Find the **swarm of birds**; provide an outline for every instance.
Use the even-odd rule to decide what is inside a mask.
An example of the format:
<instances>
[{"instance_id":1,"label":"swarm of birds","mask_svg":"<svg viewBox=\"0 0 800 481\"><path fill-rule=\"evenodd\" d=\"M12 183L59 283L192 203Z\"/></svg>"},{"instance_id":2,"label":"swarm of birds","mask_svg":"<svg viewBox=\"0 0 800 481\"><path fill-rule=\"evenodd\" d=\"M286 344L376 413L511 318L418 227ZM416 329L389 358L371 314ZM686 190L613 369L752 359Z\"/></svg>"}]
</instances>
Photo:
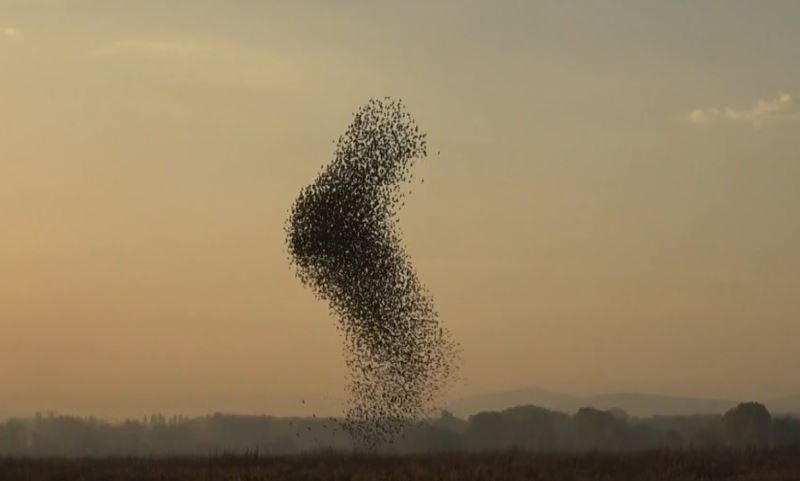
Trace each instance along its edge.
<instances>
[{"instance_id":1,"label":"swarm of birds","mask_svg":"<svg viewBox=\"0 0 800 481\"><path fill-rule=\"evenodd\" d=\"M419 280L403 246L397 225L396 212L404 196L402 186L411 179L410 170L416 160L426 157L426 134L420 130L401 102L386 98L370 101L356 112L344 135L338 139L333 159L311 185L303 189L291 209L286 228L288 252L299 279L321 299L327 300L345 340L345 358L350 371L348 382L350 398L343 421L345 428L364 445L373 446L392 441L406 425L426 415L433 406L441 389L450 377L457 348L448 332L440 325L431 296Z\"/></svg>"}]
</instances>

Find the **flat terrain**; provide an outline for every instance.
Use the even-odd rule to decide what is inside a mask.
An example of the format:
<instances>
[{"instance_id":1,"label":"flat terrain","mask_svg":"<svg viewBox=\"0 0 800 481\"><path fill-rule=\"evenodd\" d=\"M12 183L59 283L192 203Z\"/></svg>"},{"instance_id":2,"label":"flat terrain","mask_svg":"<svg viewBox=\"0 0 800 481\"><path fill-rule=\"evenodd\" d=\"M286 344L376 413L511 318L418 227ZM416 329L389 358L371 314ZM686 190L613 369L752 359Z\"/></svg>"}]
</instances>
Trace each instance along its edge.
<instances>
[{"instance_id":1,"label":"flat terrain","mask_svg":"<svg viewBox=\"0 0 800 481\"><path fill-rule=\"evenodd\" d=\"M0 459L0 478L4 481L44 481L189 480L195 481L226 480L236 481L285 480L391 480L395 481L440 480L466 481L475 480L545 480L549 481L616 480L734 480L771 481L800 479L800 451L742 452L663 452L615 454L533 454L517 453L424 455L400 456L325 454L280 457L224 456L209 458L96 459L65 460Z\"/></svg>"}]
</instances>

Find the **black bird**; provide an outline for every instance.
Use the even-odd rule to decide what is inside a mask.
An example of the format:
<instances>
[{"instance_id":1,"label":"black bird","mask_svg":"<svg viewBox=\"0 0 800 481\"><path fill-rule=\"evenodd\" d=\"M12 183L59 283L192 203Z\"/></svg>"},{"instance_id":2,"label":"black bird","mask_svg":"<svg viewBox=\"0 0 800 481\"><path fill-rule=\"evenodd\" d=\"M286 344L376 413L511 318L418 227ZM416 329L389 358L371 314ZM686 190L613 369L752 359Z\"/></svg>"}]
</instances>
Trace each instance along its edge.
<instances>
[{"instance_id":1,"label":"black bird","mask_svg":"<svg viewBox=\"0 0 800 481\"><path fill-rule=\"evenodd\" d=\"M426 138L400 102L387 99L371 100L354 114L352 123L337 141L333 159L310 185L303 189L291 209L286 227L287 248L299 279L320 298L326 300L336 316L346 344L346 363L350 369L348 385L351 394L343 425L365 445L371 446L393 439L406 424L425 415L451 372L457 348L446 329L441 327L430 294L419 280L403 247L396 219L396 210L403 202L402 184L410 180L410 170L416 160L426 157Z\"/></svg>"}]
</instances>

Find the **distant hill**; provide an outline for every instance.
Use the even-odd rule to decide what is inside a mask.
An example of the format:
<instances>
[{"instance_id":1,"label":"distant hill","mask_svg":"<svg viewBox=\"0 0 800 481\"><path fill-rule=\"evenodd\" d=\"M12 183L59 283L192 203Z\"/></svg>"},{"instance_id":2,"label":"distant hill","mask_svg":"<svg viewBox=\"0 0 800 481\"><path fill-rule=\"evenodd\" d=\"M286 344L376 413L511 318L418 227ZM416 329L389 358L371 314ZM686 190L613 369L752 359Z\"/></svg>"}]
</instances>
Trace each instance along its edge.
<instances>
[{"instance_id":1,"label":"distant hill","mask_svg":"<svg viewBox=\"0 0 800 481\"><path fill-rule=\"evenodd\" d=\"M471 396L459 399L450 404L448 409L458 416L465 417L483 411L500 411L511 407L523 405L534 405L554 410L571 412L582 406L575 407L579 403L579 398L569 395L536 388L492 392Z\"/></svg>"},{"instance_id":2,"label":"distant hill","mask_svg":"<svg viewBox=\"0 0 800 481\"><path fill-rule=\"evenodd\" d=\"M789 414L800 415L800 395L794 395L780 398L769 401L765 404L772 414Z\"/></svg>"},{"instance_id":3,"label":"distant hill","mask_svg":"<svg viewBox=\"0 0 800 481\"><path fill-rule=\"evenodd\" d=\"M565 412L575 412L582 407L590 406L599 409L620 408L632 416L643 417L658 415L674 415L715 414L722 413L738 404L738 401L715 399L709 399L638 393L613 393L585 396L579 396L560 393L534 388L495 392L462 398L450 404L449 409L458 416L468 416L481 411L499 411L510 407L529 404ZM800 406L800 397L795 404Z\"/></svg>"}]
</instances>

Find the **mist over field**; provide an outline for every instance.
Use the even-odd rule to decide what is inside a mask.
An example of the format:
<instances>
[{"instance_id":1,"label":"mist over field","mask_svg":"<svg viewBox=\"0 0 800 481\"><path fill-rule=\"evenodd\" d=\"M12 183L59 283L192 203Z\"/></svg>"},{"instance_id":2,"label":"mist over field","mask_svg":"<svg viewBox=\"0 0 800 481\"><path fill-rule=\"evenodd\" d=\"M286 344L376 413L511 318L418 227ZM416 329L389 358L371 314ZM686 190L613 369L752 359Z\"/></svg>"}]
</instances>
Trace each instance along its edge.
<instances>
[{"instance_id":1,"label":"mist over field","mask_svg":"<svg viewBox=\"0 0 800 481\"><path fill-rule=\"evenodd\" d=\"M736 403L723 410L723 401L708 401L648 395L596 396L598 400L613 398L621 402L616 408L600 409L588 405L569 411L559 411L529 404L494 410L483 410L461 417L446 410L428 418L407 422L398 437L376 447L377 452L387 454L462 452L494 452L508 450L545 453L626 452L659 450L760 449L800 448L800 411L772 413L761 403ZM216 413L199 417L153 415L117 422L38 412L34 418L15 418L0 422L0 455L11 456L81 457L174 455L205 456L223 453L260 453L264 455L284 455L325 451L350 452L363 450L358 438L348 431L343 418L327 417L283 417ZM635 409L649 403L651 408L673 406L673 413L633 415L623 408L626 399L636 399ZM674 410L703 403L709 409L703 412L675 414Z\"/></svg>"}]
</instances>

